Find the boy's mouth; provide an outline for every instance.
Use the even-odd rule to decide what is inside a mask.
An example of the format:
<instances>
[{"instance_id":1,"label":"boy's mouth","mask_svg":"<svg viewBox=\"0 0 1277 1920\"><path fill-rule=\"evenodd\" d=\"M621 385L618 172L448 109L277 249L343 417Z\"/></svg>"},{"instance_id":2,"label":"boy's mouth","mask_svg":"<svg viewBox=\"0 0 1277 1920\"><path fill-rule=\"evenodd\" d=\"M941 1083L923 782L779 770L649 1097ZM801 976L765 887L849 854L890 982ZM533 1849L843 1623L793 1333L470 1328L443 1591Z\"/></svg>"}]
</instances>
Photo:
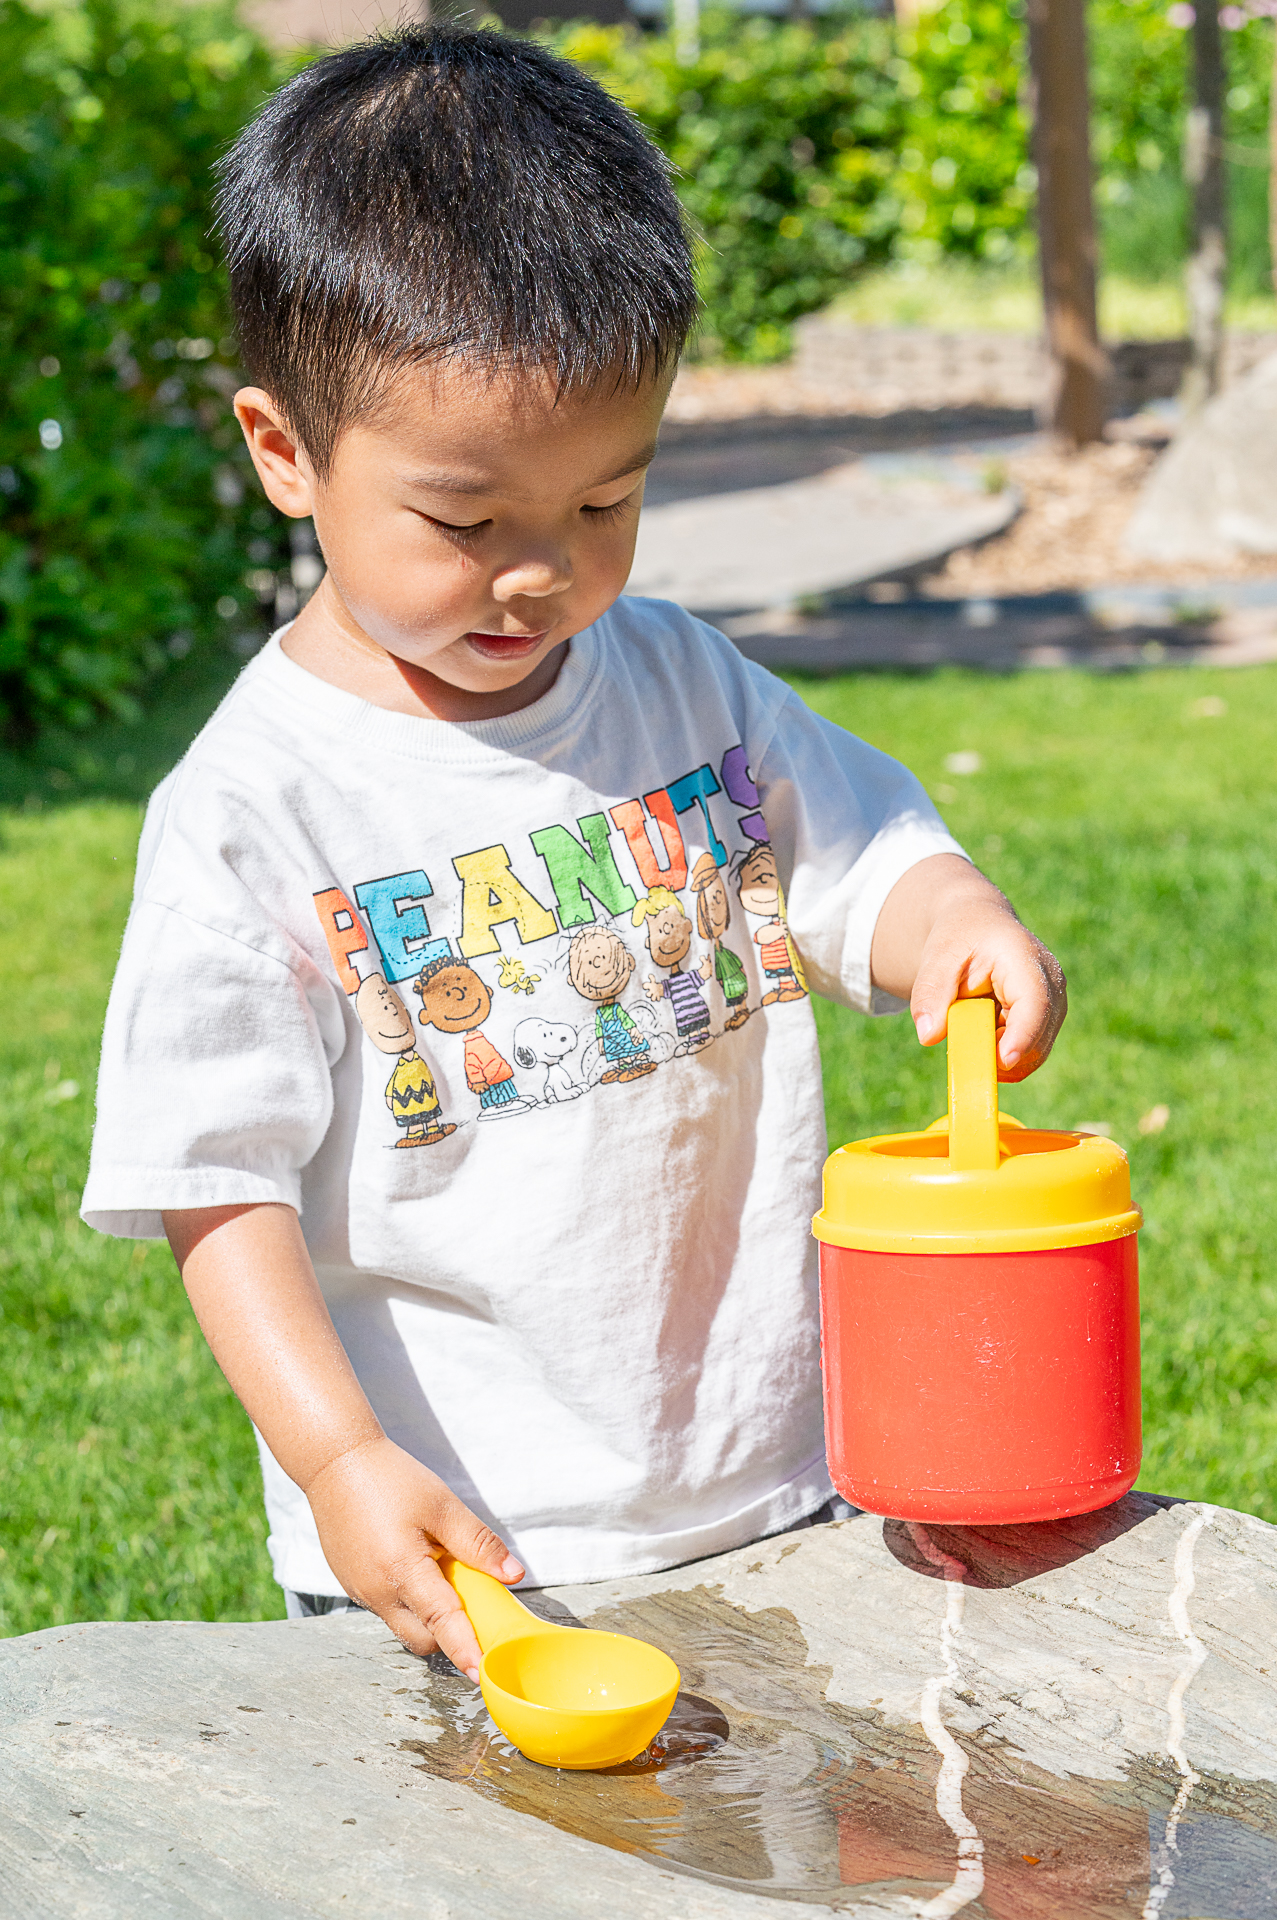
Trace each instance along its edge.
<instances>
[{"instance_id":1,"label":"boy's mouth","mask_svg":"<svg viewBox=\"0 0 1277 1920\"><path fill-rule=\"evenodd\" d=\"M503 662L519 660L527 657L537 650L545 638L545 630L529 635L509 635L471 631L464 635L465 641L484 658L496 662Z\"/></svg>"}]
</instances>

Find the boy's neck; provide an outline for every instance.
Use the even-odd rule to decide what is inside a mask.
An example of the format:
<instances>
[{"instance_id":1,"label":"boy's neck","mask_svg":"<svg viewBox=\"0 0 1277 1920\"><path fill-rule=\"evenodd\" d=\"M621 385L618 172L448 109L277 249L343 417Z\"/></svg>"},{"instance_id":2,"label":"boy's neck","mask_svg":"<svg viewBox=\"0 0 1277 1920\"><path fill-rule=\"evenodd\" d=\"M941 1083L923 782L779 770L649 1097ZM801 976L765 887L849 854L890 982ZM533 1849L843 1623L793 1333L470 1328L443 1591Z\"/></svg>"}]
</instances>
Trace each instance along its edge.
<instances>
[{"instance_id":1,"label":"boy's neck","mask_svg":"<svg viewBox=\"0 0 1277 1920\"><path fill-rule=\"evenodd\" d=\"M332 588L326 575L316 592L282 636L281 648L292 661L322 680L387 711L455 723L499 718L525 709L549 693L567 656L568 642L553 649L516 685L492 691L474 691L456 686L401 659L363 632Z\"/></svg>"}]
</instances>

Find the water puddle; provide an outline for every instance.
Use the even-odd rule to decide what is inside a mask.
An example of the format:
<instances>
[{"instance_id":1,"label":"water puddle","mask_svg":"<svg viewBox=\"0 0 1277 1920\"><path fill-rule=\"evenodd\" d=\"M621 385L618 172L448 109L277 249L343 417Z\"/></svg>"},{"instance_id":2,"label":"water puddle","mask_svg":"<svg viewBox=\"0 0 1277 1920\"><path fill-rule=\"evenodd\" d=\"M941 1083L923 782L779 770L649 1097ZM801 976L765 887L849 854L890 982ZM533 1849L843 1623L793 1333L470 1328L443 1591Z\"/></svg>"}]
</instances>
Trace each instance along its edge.
<instances>
[{"instance_id":1,"label":"water puddle","mask_svg":"<svg viewBox=\"0 0 1277 1920\"><path fill-rule=\"evenodd\" d=\"M475 1688L440 1663L428 1662L414 1694L423 1711L422 1737L401 1742L418 1767L584 1839L756 1896L923 1919L962 1912L970 1920L1130 1920L1142 1910L1157 1876L1154 1859L1182 1781L1166 1756L1135 1765L1122 1783L1058 1778L1022 1762L992 1733L958 1737L967 1762L961 1797L983 1845L982 1889L964 1892L955 1830L936 1808L942 1757L923 1725L888 1725L875 1710L851 1710L824 1699L829 1670L809 1665L805 1641L791 1614L781 1608L746 1614L706 1588L652 1596L591 1615L588 1624L638 1635L666 1648L681 1667L684 1684L669 1723L645 1756L604 1773L573 1773L543 1768L523 1759L494 1728ZM1160 1908L1159 1920L1256 1920L1277 1912L1277 1788L1200 1773L1189 1817L1178 1825L1179 1860L1173 1893Z\"/></svg>"}]
</instances>

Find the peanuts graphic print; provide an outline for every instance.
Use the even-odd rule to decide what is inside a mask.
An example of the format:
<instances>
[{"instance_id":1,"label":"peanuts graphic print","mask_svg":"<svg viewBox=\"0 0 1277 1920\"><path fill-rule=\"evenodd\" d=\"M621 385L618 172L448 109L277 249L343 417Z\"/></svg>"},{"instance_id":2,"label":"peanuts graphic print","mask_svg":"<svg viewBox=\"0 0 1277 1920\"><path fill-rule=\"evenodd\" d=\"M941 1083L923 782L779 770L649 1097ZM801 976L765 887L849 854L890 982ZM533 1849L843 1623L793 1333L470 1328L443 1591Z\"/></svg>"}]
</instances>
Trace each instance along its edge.
<instances>
[{"instance_id":1,"label":"peanuts graphic print","mask_svg":"<svg viewBox=\"0 0 1277 1920\"><path fill-rule=\"evenodd\" d=\"M706 762L660 788L584 816L531 830L525 850L498 843L452 855L450 875L419 869L323 887L313 897L336 973L371 1047L395 1062L383 1094L402 1149L434 1147L468 1122L510 1122L618 1083L638 1082L740 1030L756 1011L807 997L801 962L788 928L778 867L743 747L734 744L715 767ZM536 991L541 1018L517 1017L506 1007L523 1006Z\"/></svg>"}]
</instances>

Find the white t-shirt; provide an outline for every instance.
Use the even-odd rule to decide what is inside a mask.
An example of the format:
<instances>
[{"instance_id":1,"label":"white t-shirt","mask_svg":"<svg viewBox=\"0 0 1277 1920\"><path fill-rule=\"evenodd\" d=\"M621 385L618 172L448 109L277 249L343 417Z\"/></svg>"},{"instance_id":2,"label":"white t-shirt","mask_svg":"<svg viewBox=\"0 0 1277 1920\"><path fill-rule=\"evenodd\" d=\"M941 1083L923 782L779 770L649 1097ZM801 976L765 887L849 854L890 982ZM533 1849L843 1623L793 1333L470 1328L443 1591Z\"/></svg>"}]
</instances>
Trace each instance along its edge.
<instances>
[{"instance_id":1,"label":"white t-shirt","mask_svg":"<svg viewBox=\"0 0 1277 1920\"><path fill-rule=\"evenodd\" d=\"M132 910L106 1021L85 1221L117 1236L160 1237L161 1210L272 1201L296 1207L334 1323L383 1427L498 1530L538 1585L645 1572L731 1548L812 1513L831 1493L823 1451L813 1213L825 1149L817 1033L806 988L870 1011L897 1009L870 988L869 947L882 901L917 860L955 847L916 780L896 762L825 721L712 629L668 604L625 598L572 644L555 686L531 707L500 719L456 725L384 711L320 680L287 658L276 637L251 664L147 809ZM303 1494L261 1446L273 1568L283 1586L338 1595Z\"/></svg>"}]
</instances>

